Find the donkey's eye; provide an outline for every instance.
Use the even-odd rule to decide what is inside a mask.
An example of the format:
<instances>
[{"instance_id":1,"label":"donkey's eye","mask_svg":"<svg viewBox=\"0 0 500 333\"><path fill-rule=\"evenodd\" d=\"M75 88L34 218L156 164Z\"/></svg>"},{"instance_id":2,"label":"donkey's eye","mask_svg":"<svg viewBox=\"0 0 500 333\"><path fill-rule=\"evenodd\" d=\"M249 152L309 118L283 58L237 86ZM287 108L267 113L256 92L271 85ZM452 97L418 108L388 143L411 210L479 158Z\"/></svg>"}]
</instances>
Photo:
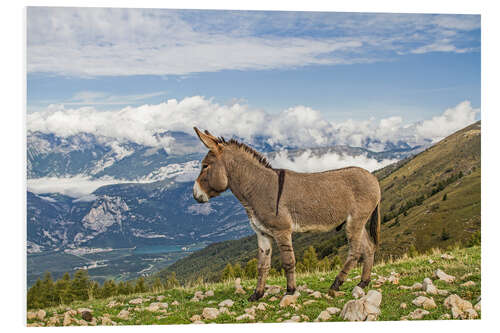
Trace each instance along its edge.
<instances>
[{"instance_id":1,"label":"donkey's eye","mask_svg":"<svg viewBox=\"0 0 500 333\"><path fill-rule=\"evenodd\" d=\"M208 166L209 165L202 165L202 169L206 169Z\"/></svg>"}]
</instances>

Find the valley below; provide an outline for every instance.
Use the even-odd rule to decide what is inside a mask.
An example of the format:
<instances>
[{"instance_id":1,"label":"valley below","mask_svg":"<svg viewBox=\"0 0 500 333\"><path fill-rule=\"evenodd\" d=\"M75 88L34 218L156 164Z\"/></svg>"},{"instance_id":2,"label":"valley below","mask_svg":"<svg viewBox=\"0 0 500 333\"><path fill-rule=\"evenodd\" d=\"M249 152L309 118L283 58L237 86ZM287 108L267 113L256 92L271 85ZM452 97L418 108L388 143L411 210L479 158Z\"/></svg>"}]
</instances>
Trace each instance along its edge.
<instances>
[{"instance_id":1,"label":"valley below","mask_svg":"<svg viewBox=\"0 0 500 333\"><path fill-rule=\"evenodd\" d=\"M87 270L91 279L101 283L110 279L121 281L136 279L141 276L148 276L165 268L178 260L187 256L196 251L205 247L207 243L201 242L192 244L160 246L162 245L125 248L81 248L69 250L27 254L27 261L28 272L27 282L28 288L32 286L38 278L42 278L44 273L48 270L56 280L66 272L73 272L79 269Z\"/></svg>"}]
</instances>

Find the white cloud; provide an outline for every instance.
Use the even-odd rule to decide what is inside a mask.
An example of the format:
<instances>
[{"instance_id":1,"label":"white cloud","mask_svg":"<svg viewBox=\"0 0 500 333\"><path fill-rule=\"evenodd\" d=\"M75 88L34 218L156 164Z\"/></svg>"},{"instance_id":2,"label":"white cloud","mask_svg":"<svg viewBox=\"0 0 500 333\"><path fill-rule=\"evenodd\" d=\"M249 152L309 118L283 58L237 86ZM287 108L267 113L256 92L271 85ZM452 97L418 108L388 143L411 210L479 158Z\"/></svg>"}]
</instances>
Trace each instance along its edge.
<instances>
[{"instance_id":1,"label":"white cloud","mask_svg":"<svg viewBox=\"0 0 500 333\"><path fill-rule=\"evenodd\" d=\"M395 143L401 140L413 145L421 144L428 140L435 140L446 136L474 122L479 113L479 109L473 109L469 101L465 101L452 108L448 109L441 115L419 123L405 124L402 117L391 117L379 120L373 119L362 121L349 120L344 122L334 123L326 120L319 111L305 106L295 106L273 115L258 109L252 109L242 104L221 105L201 96L192 96L179 101L172 99L160 104L125 108L113 111L99 111L91 107L68 109L61 105L50 106L47 110L27 115L27 126L29 130L50 133L65 137L83 132L123 140L128 140L144 145L163 148L168 151L176 146L175 138L169 137L159 139L156 133L167 131L181 131L194 135L193 125L211 131L214 135L228 137L237 136L251 143L258 137L265 138L270 145L277 144L301 148L342 144L359 147L366 145L369 139L371 148L380 150L386 141Z\"/></svg>"},{"instance_id":2,"label":"white cloud","mask_svg":"<svg viewBox=\"0 0 500 333\"><path fill-rule=\"evenodd\" d=\"M450 39L446 48L440 47L440 51L455 52L469 51L474 49L455 46L467 39L463 37L468 31L480 28L480 15L440 15L396 14L276 12L214 11L199 11L148 9L30 7L28 11L27 40L28 73L41 72L78 76L177 75L233 69L242 70L296 67L314 64L347 64L379 61L384 51L395 51L403 55L413 49L420 53L436 50L436 42L446 37ZM480 43L473 39L472 43Z\"/></svg>"},{"instance_id":3,"label":"white cloud","mask_svg":"<svg viewBox=\"0 0 500 333\"><path fill-rule=\"evenodd\" d=\"M452 133L470 124L475 121L476 117L480 112L480 109L472 107L470 101L464 101L455 106L456 107L446 109L442 115L434 117L430 120L426 120L416 125L416 130L417 134L423 137L431 139L434 142L438 141L445 137L447 134Z\"/></svg>"},{"instance_id":4,"label":"white cloud","mask_svg":"<svg viewBox=\"0 0 500 333\"><path fill-rule=\"evenodd\" d=\"M89 195L98 188L102 186L114 184L127 181L122 181L110 178L98 179L97 180L82 176L77 176L73 177L60 178L56 177L47 177L32 179L28 179L27 184L28 190L36 194L51 193L58 193L75 198L79 198L83 201L91 200L90 199Z\"/></svg>"},{"instance_id":5,"label":"white cloud","mask_svg":"<svg viewBox=\"0 0 500 333\"><path fill-rule=\"evenodd\" d=\"M352 166L357 166L372 171L382 168L397 161L397 159L385 159L381 161L371 158L369 158L365 155L352 156L335 153L332 152L321 155L314 155L310 150L306 150L301 154L292 158L288 156L286 151L279 152L271 161L272 167L289 169L298 172L318 172Z\"/></svg>"}]
</instances>

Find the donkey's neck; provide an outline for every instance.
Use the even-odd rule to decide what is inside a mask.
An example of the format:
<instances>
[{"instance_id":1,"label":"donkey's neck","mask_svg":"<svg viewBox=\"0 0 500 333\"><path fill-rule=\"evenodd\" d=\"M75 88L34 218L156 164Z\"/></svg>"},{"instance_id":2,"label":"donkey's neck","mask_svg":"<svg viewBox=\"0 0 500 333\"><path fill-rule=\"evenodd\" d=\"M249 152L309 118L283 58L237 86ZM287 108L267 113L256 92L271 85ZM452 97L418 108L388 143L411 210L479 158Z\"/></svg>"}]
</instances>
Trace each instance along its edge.
<instances>
[{"instance_id":1,"label":"donkey's neck","mask_svg":"<svg viewBox=\"0 0 500 333\"><path fill-rule=\"evenodd\" d=\"M248 154L240 151L232 154L227 159L226 165L228 177L228 185L233 193L247 210L250 209L254 211L257 209L257 202L261 201L263 194L274 197L273 193L277 191L277 173L272 169L261 164ZM272 208L272 203L269 203L269 208Z\"/></svg>"}]
</instances>

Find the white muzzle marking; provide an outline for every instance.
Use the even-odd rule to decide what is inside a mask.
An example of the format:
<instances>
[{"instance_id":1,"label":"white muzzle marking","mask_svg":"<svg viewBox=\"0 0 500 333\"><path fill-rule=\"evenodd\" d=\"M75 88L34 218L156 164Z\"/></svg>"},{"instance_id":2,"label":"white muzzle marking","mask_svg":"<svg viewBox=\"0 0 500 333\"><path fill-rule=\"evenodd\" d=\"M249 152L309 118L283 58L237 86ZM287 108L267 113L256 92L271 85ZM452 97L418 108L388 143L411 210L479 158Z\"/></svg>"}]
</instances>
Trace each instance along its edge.
<instances>
[{"instance_id":1,"label":"white muzzle marking","mask_svg":"<svg viewBox=\"0 0 500 333\"><path fill-rule=\"evenodd\" d=\"M194 197L197 201L201 203L205 203L209 201L209 197L207 193L202 190L198 182L199 181L195 181L193 188L193 193Z\"/></svg>"}]
</instances>

